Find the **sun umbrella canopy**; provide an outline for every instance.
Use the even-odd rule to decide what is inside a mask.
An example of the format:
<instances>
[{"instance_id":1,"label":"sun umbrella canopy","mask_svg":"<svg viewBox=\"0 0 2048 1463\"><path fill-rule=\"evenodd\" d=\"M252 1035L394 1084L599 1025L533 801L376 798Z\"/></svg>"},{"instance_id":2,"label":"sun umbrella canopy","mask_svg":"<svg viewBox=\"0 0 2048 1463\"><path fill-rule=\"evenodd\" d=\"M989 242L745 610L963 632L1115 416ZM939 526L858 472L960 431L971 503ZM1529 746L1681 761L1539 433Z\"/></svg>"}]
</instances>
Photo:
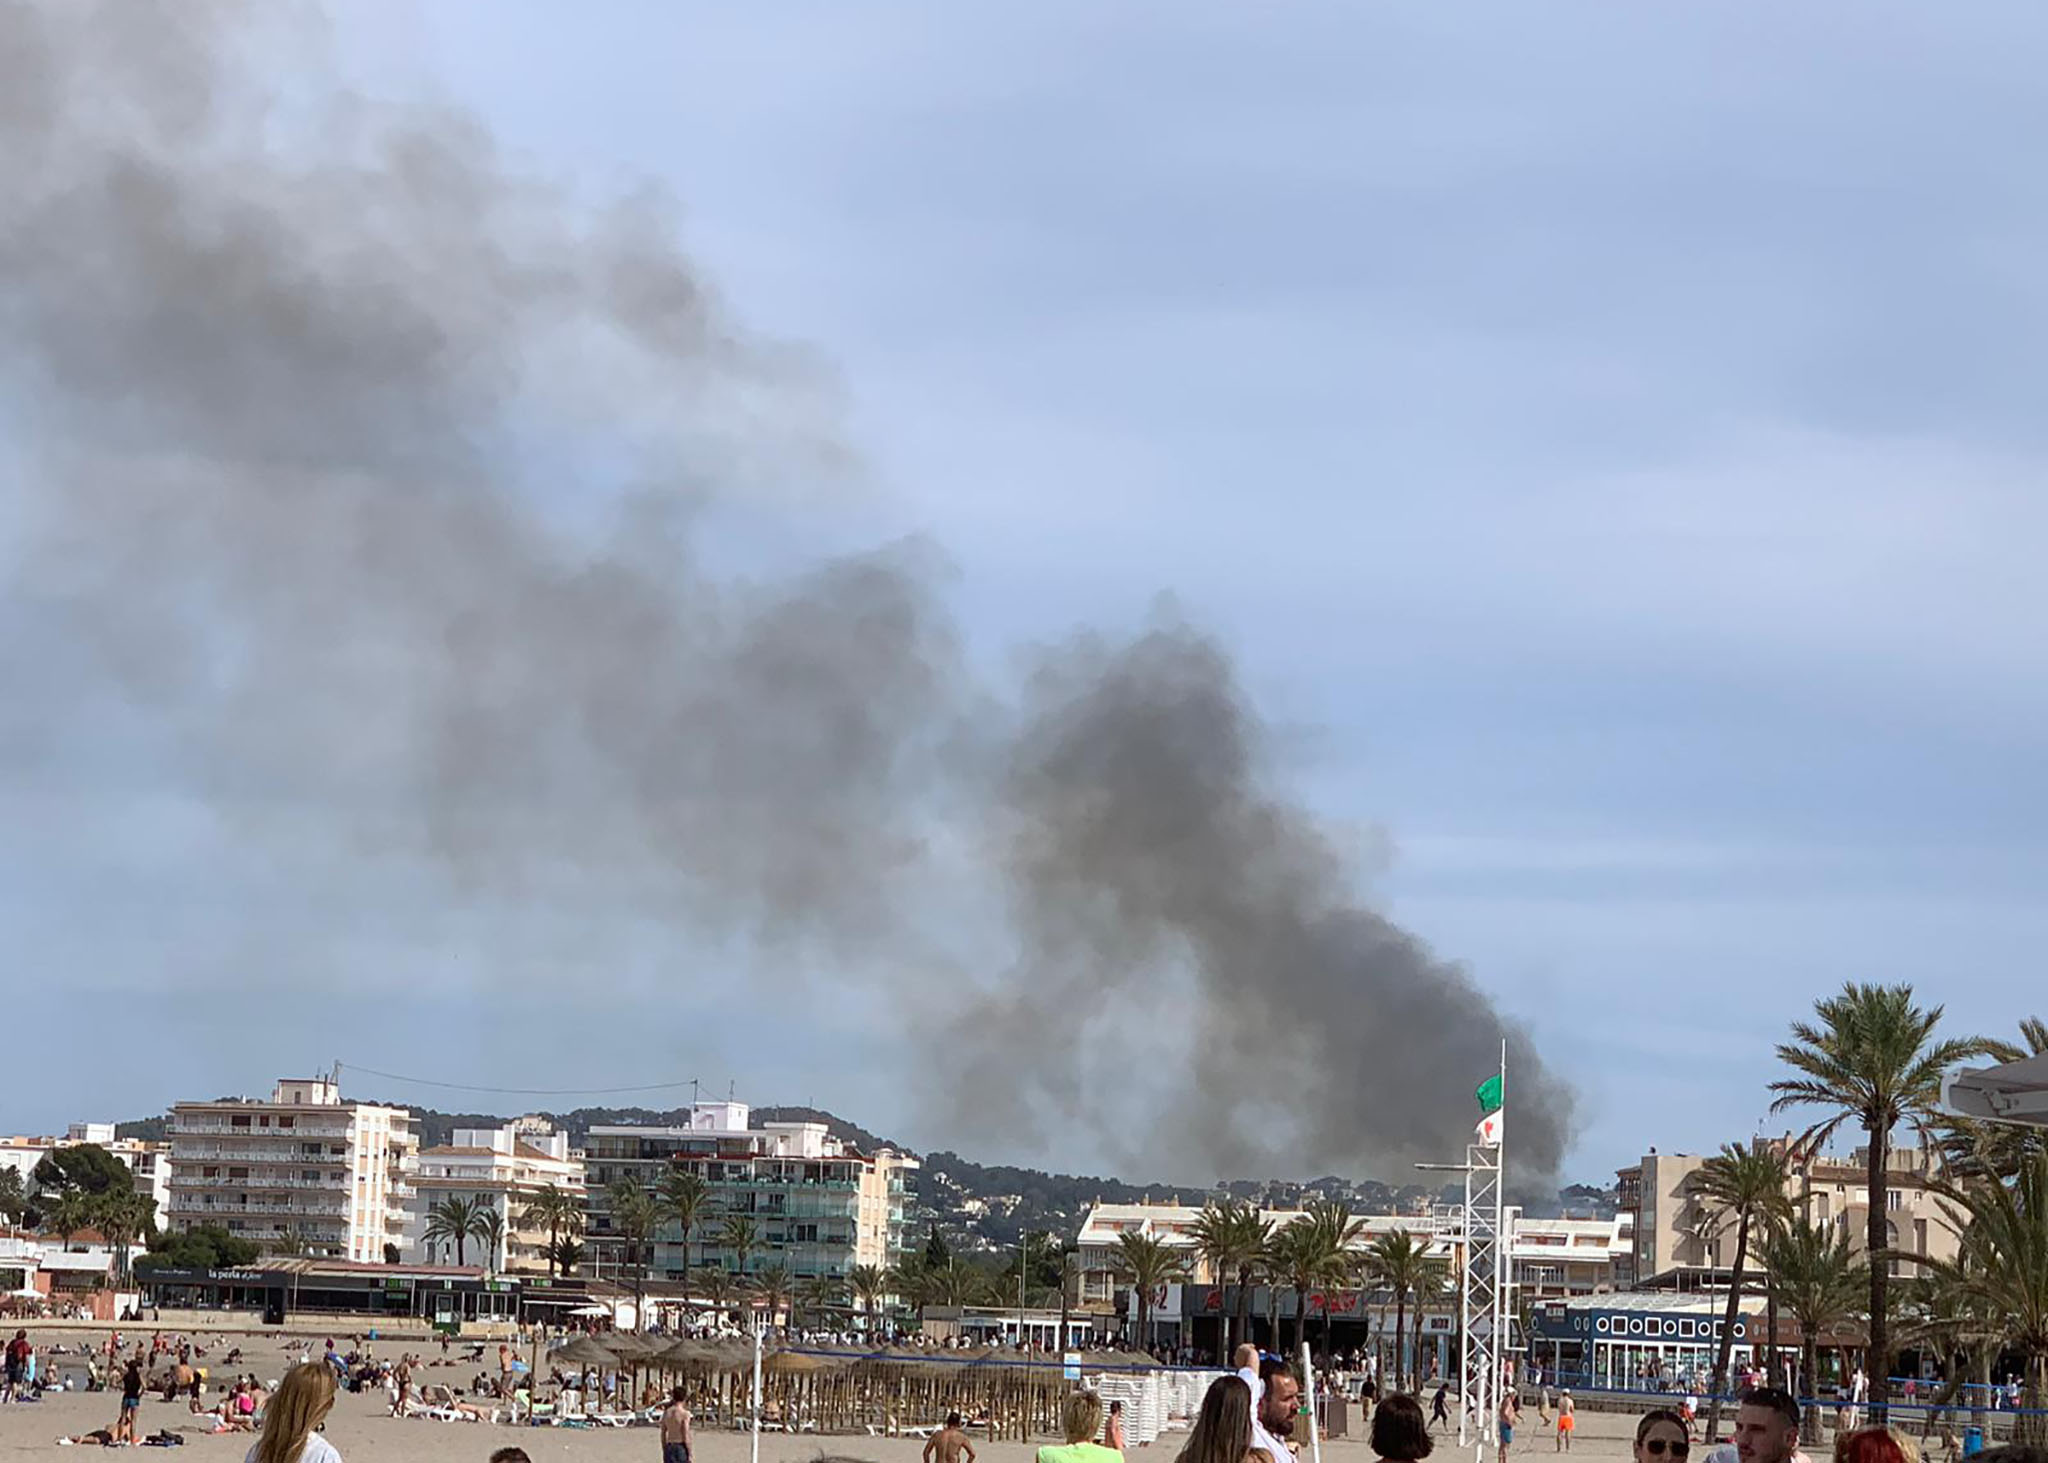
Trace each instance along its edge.
<instances>
[{"instance_id":1,"label":"sun umbrella canopy","mask_svg":"<svg viewBox=\"0 0 2048 1463\"><path fill-rule=\"evenodd\" d=\"M582 1367L616 1367L620 1362L620 1357L590 1336L578 1336L547 1354L551 1362Z\"/></svg>"}]
</instances>

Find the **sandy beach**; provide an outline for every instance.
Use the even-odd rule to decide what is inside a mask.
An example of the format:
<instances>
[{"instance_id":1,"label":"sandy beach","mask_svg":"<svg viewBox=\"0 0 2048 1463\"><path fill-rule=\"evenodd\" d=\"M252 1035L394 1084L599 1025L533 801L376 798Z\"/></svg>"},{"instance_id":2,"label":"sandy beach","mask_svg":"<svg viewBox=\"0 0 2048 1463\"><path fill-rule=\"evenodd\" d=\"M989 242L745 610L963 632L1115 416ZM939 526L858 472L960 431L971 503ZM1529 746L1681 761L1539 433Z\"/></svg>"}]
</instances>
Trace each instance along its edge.
<instances>
[{"instance_id":1,"label":"sandy beach","mask_svg":"<svg viewBox=\"0 0 2048 1463\"><path fill-rule=\"evenodd\" d=\"M325 1434L349 1463L425 1463L429 1460L486 1460L497 1447L517 1444L537 1463L660 1457L653 1428L614 1429L498 1426L391 1418L382 1391L339 1395ZM0 1457L70 1455L54 1441L112 1425L119 1407L117 1392L49 1392L41 1402L0 1406ZM923 1443L917 1438L766 1434L760 1439L763 1463L809 1463L822 1458L865 1460L869 1463L918 1463ZM184 1435L187 1444L175 1455L185 1463L239 1463L252 1441L246 1434L212 1435L183 1401L168 1403L155 1396L144 1398L139 1425L144 1436L164 1429ZM1614 1463L1628 1456L1629 1417L1581 1411L1574 1456ZM697 1434L698 1463L748 1463L750 1436L722 1429ZM281 1343L274 1334L238 1336L215 1332L207 1344L245 1348L244 1368L264 1372L266 1359L282 1363ZM1530 1417L1513 1453L1531 1460L1554 1459L1553 1434ZM1031 1463L1035 1445L977 1442L977 1454L988 1463ZM1322 1451L1334 1463L1370 1463L1372 1451L1359 1439L1327 1440ZM1178 1450L1182 1433L1171 1433L1133 1454L1166 1463ZM98 1340L86 1333L40 1332L37 1346ZM1435 1456L1448 1461L1474 1456L1446 1437Z\"/></svg>"}]
</instances>

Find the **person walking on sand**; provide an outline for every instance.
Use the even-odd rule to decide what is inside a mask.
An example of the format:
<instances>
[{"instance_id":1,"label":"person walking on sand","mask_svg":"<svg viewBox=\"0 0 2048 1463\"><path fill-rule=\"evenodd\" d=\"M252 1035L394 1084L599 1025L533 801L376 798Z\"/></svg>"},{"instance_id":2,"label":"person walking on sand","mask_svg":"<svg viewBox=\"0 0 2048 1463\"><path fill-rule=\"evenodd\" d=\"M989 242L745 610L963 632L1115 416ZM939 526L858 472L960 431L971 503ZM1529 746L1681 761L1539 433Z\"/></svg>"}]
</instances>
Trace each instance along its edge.
<instances>
[{"instance_id":1,"label":"person walking on sand","mask_svg":"<svg viewBox=\"0 0 2048 1463\"><path fill-rule=\"evenodd\" d=\"M1449 1427L1447 1405L1448 1381L1441 1381L1434 1395L1429 1425L1432 1429L1436 1424L1441 1423Z\"/></svg>"},{"instance_id":2,"label":"person walking on sand","mask_svg":"<svg viewBox=\"0 0 2048 1463\"><path fill-rule=\"evenodd\" d=\"M115 1445L135 1445L138 1441L136 1434L136 1420L145 1383L141 1359L139 1354L127 1363L122 1380L122 1398L117 1422L113 1430Z\"/></svg>"},{"instance_id":3,"label":"person walking on sand","mask_svg":"<svg viewBox=\"0 0 2048 1463\"><path fill-rule=\"evenodd\" d=\"M13 1402L18 1400L20 1391L25 1384L29 1363L34 1351L24 1329L18 1329L5 1349L4 1364L4 1385L0 1385L0 1401Z\"/></svg>"},{"instance_id":4,"label":"person walking on sand","mask_svg":"<svg viewBox=\"0 0 2048 1463\"><path fill-rule=\"evenodd\" d=\"M1498 1463L1508 1463L1513 1437L1514 1427L1519 1415L1519 1403L1514 1391L1510 1389L1503 1393L1497 1417L1498 1423Z\"/></svg>"},{"instance_id":5,"label":"person walking on sand","mask_svg":"<svg viewBox=\"0 0 2048 1463\"><path fill-rule=\"evenodd\" d=\"M660 1419L662 1463L690 1463L693 1440L691 1431L692 1415L686 1405L686 1388L678 1384L672 1390L668 1406L662 1412Z\"/></svg>"},{"instance_id":6,"label":"person walking on sand","mask_svg":"<svg viewBox=\"0 0 2048 1463\"><path fill-rule=\"evenodd\" d=\"M297 1366L287 1373L265 1410L261 1435L246 1456L245 1463L342 1463L340 1453L319 1433L334 1404L337 1387L334 1370L322 1363Z\"/></svg>"},{"instance_id":7,"label":"person walking on sand","mask_svg":"<svg viewBox=\"0 0 2048 1463\"><path fill-rule=\"evenodd\" d=\"M922 1463L960 1463L964 1457L965 1463L975 1463L976 1454L963 1428L961 1415L956 1411L948 1414L942 1427L927 1440L922 1451Z\"/></svg>"},{"instance_id":8,"label":"person walking on sand","mask_svg":"<svg viewBox=\"0 0 2048 1463\"><path fill-rule=\"evenodd\" d=\"M1572 1438L1575 1428L1575 1405L1568 1389L1561 1389L1559 1393L1555 1452L1570 1451Z\"/></svg>"}]
</instances>

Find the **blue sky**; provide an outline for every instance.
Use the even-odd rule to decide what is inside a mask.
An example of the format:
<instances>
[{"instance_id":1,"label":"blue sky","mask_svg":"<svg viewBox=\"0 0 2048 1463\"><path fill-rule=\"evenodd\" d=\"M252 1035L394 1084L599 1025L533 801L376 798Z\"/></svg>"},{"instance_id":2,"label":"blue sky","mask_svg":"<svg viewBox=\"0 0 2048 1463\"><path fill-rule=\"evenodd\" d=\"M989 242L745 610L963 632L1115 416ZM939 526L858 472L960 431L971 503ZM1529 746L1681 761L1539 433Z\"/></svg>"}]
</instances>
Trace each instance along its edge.
<instances>
[{"instance_id":1,"label":"blue sky","mask_svg":"<svg viewBox=\"0 0 2048 1463\"><path fill-rule=\"evenodd\" d=\"M1079 624L1136 625L1163 594L1224 641L1288 741L1303 794L1370 852L1375 900L1474 975L1582 1092L1584 1129L1568 1175L1598 1180L1645 1148L1706 1148L1750 1130L1785 1022L1845 979L1910 980L1967 1026L2003 1032L2038 1009L2048 652L2043 650L2048 192L2030 155L2048 120L2037 73L2048 17L2027 4L1442 7L1414 4L555 6L352 4L334 20L342 71L365 92L473 108L512 155L594 198L654 180L679 203L686 243L748 325L810 347L842 391L863 491L733 530L734 552L778 560L915 533L944 546L950 600L987 665ZM193 871L176 774L114 751L92 773L13 758L0 833L0 924L22 989L88 997L18 1061L3 1126L129 1115L335 1059L477 1083L603 1084L701 1076L760 1100L814 1100L925 1147L951 1135L851 1031L886 1042L888 1014L827 993L809 1010L758 1012L732 989L703 1016L614 1028L603 992L569 988L540 1021L463 1022L494 1007L489 975L414 983L464 968L472 913L379 923L404 890L307 890L231 860ZM253 949L330 995L278 1018L149 970L153 952L249 959ZM1080 1169L1101 1159L1079 1136L1035 1160ZM533 911L536 961L570 939ZM658 967L668 956L625 935L618 958Z\"/></svg>"}]
</instances>

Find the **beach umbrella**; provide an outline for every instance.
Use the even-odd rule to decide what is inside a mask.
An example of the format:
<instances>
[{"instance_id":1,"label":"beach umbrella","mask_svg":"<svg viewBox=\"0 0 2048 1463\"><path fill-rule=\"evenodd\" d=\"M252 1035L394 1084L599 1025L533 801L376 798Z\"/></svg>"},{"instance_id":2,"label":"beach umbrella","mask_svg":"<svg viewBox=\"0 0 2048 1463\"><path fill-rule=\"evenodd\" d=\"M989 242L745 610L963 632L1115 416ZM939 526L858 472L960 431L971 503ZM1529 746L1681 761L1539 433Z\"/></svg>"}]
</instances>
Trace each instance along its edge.
<instances>
[{"instance_id":1,"label":"beach umbrella","mask_svg":"<svg viewBox=\"0 0 2048 1463\"><path fill-rule=\"evenodd\" d=\"M620 1365L620 1358L611 1350L590 1336L585 1335L576 1337L548 1353L548 1361L583 1368L588 1367L615 1368Z\"/></svg>"}]
</instances>

